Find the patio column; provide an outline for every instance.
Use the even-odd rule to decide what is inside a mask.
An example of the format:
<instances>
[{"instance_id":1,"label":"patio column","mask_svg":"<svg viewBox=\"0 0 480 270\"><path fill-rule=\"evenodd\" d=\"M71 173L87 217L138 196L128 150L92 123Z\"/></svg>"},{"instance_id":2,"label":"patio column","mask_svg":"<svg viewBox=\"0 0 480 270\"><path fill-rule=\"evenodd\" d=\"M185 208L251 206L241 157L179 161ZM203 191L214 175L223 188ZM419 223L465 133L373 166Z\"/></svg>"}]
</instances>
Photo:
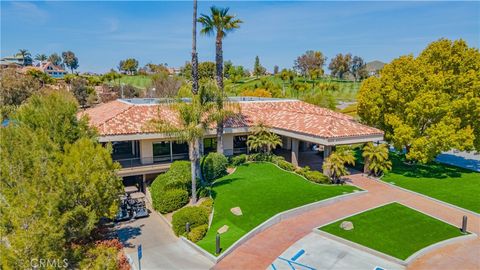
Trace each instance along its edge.
<instances>
[{"instance_id":1,"label":"patio column","mask_svg":"<svg viewBox=\"0 0 480 270\"><path fill-rule=\"evenodd\" d=\"M297 139L292 138L291 141L291 163L296 166L298 166L299 154L299 140Z\"/></svg>"},{"instance_id":2,"label":"patio column","mask_svg":"<svg viewBox=\"0 0 480 270\"><path fill-rule=\"evenodd\" d=\"M325 144L324 149L324 159L328 158L331 154L333 150L333 147L331 146L326 146Z\"/></svg>"}]
</instances>

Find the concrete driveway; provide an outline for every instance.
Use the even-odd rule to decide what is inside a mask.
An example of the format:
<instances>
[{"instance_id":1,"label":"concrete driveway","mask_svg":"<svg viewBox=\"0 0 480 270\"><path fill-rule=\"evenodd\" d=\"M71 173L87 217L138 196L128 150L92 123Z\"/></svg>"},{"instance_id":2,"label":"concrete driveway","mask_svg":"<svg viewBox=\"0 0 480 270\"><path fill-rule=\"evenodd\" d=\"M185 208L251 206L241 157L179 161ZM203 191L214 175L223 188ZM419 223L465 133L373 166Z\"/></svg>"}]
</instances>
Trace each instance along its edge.
<instances>
[{"instance_id":1,"label":"concrete driveway","mask_svg":"<svg viewBox=\"0 0 480 270\"><path fill-rule=\"evenodd\" d=\"M169 269L202 270L211 268L214 264L199 254L186 244L174 235L170 227L160 218L159 214L155 212L151 212L150 217L142 219L134 220L117 224L116 229L118 236L124 245L126 253L134 260L134 267L138 270L137 249L137 245L142 244L143 256L141 262L141 270L158 269Z\"/></svg>"}]
</instances>

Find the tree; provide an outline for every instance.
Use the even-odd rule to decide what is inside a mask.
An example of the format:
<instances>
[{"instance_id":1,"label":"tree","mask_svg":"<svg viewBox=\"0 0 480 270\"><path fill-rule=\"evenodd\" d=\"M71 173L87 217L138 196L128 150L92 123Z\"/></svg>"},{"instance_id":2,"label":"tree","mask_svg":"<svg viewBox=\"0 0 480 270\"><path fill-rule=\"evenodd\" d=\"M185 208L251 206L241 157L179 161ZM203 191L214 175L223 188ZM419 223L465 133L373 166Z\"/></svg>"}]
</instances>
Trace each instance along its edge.
<instances>
[{"instance_id":1,"label":"tree","mask_svg":"<svg viewBox=\"0 0 480 270\"><path fill-rule=\"evenodd\" d=\"M234 67L232 61L229 60L224 62L224 74L225 78L230 78L231 76L230 72L234 69Z\"/></svg>"},{"instance_id":2,"label":"tree","mask_svg":"<svg viewBox=\"0 0 480 270\"><path fill-rule=\"evenodd\" d=\"M40 82L42 87L43 87L47 84L53 83L56 81L46 73L42 71L36 69L32 69L27 71L27 75L31 76Z\"/></svg>"},{"instance_id":3,"label":"tree","mask_svg":"<svg viewBox=\"0 0 480 270\"><path fill-rule=\"evenodd\" d=\"M311 69L313 70L309 70L309 76L312 81L312 90L316 88L315 87L316 80L322 76L323 76L323 70L321 69Z\"/></svg>"},{"instance_id":4,"label":"tree","mask_svg":"<svg viewBox=\"0 0 480 270\"><path fill-rule=\"evenodd\" d=\"M85 107L88 103L89 99L89 96L94 95L95 95L94 90L92 87L88 86L88 80L82 77L77 76L72 79L70 83L71 91L77 100L79 104L81 107Z\"/></svg>"},{"instance_id":5,"label":"tree","mask_svg":"<svg viewBox=\"0 0 480 270\"><path fill-rule=\"evenodd\" d=\"M335 56L331 61L329 65L329 69L332 71L332 75L338 77L339 79L343 79L344 74L350 70L351 63L352 59L352 55L350 54L346 54L344 55L340 53Z\"/></svg>"},{"instance_id":6,"label":"tree","mask_svg":"<svg viewBox=\"0 0 480 270\"><path fill-rule=\"evenodd\" d=\"M309 73L310 70L318 69L323 71L323 67L325 63L326 59L326 57L319 51L314 51L310 50L308 51L307 51L302 55L298 57L297 58L294 63L294 67L302 76L306 77Z\"/></svg>"},{"instance_id":7,"label":"tree","mask_svg":"<svg viewBox=\"0 0 480 270\"><path fill-rule=\"evenodd\" d=\"M17 106L21 104L29 97L34 93L41 89L41 82L35 78L31 76L24 74L19 73L12 69L0 69L0 107L9 106Z\"/></svg>"},{"instance_id":8,"label":"tree","mask_svg":"<svg viewBox=\"0 0 480 270\"><path fill-rule=\"evenodd\" d=\"M201 33L205 35L211 35L216 34L215 44L216 48L215 58L216 62L216 82L223 96L224 89L223 78L223 38L229 33L239 28L242 21L236 18L235 15L228 14L229 8L218 8L213 5L210 9L210 15L201 14L200 18L198 20L203 26ZM224 119L218 119L217 126L217 151L223 155L223 139ZM221 102L218 104L220 111L223 106Z\"/></svg>"},{"instance_id":9,"label":"tree","mask_svg":"<svg viewBox=\"0 0 480 270\"><path fill-rule=\"evenodd\" d=\"M0 245L0 251L2 255L1 267L7 269L16 269L31 268L30 260L24 260L20 258L51 259L67 259L68 265L72 267L82 260L83 250L88 250L86 243L92 239L92 232L102 217L112 217L118 208L118 198L122 190L122 184L115 172L119 167L113 162L108 148L104 148L89 135L93 130L79 133L78 128L82 120L77 120L77 108L75 100L68 92L57 90L33 95L12 117L16 124L0 129L0 168L2 192L0 213L0 230L4 244Z\"/></svg>"},{"instance_id":10,"label":"tree","mask_svg":"<svg viewBox=\"0 0 480 270\"><path fill-rule=\"evenodd\" d=\"M275 65L273 70L273 74L275 75L279 73L279 66Z\"/></svg>"},{"instance_id":11,"label":"tree","mask_svg":"<svg viewBox=\"0 0 480 270\"><path fill-rule=\"evenodd\" d=\"M178 91L182 84L182 81L178 77L170 76L165 72L161 72L151 76L151 81L150 88L156 88L154 97L165 98L172 98L177 95Z\"/></svg>"},{"instance_id":12,"label":"tree","mask_svg":"<svg viewBox=\"0 0 480 270\"><path fill-rule=\"evenodd\" d=\"M355 158L353 154L352 150L344 150L342 151L337 151L333 152L330 156L325 159L322 168L325 174L330 177L333 183L340 183L340 178L344 176L350 174L345 166L346 164L355 165Z\"/></svg>"},{"instance_id":13,"label":"tree","mask_svg":"<svg viewBox=\"0 0 480 270\"><path fill-rule=\"evenodd\" d=\"M22 57L22 65L24 66L31 65L32 60L31 57L31 53L26 49L20 49L16 55Z\"/></svg>"},{"instance_id":14,"label":"tree","mask_svg":"<svg viewBox=\"0 0 480 270\"><path fill-rule=\"evenodd\" d=\"M47 60L53 64L53 65L60 66L62 63L62 58L56 53L54 53L50 55Z\"/></svg>"},{"instance_id":15,"label":"tree","mask_svg":"<svg viewBox=\"0 0 480 270\"><path fill-rule=\"evenodd\" d=\"M137 72L138 66L138 62L136 59L132 58L128 58L128 59L120 61L119 66L119 70L124 72L129 75L133 75Z\"/></svg>"},{"instance_id":16,"label":"tree","mask_svg":"<svg viewBox=\"0 0 480 270\"><path fill-rule=\"evenodd\" d=\"M64 90L50 90L37 93L28 99L28 103L18 109L13 117L13 121L21 123L35 131L40 131L45 132L50 140L58 145L62 146L68 143L71 144L82 137L86 137L93 138L95 134L88 126L88 120L85 118L78 119L76 114L78 109L78 103L71 93Z\"/></svg>"},{"instance_id":17,"label":"tree","mask_svg":"<svg viewBox=\"0 0 480 270\"><path fill-rule=\"evenodd\" d=\"M191 102L178 102L170 105L172 110L178 115L178 125L174 125L163 117L160 111L158 117L150 122L150 126L157 131L161 133L165 133L175 138L179 141L188 143L189 147L189 157L191 164L191 173L192 177L191 181L192 189L192 199L193 203L196 203L197 199L196 189L197 179L201 177L201 167L199 166L200 154L200 140L202 140L206 129L213 121L210 115L214 109L214 105L209 102L206 103L201 100L204 98L203 94L197 94L192 97Z\"/></svg>"},{"instance_id":18,"label":"tree","mask_svg":"<svg viewBox=\"0 0 480 270\"><path fill-rule=\"evenodd\" d=\"M407 159L419 161L425 163L433 159L440 153L451 149L468 150L473 148L480 149L480 117L480 92L476 83L480 80L480 52L475 48L470 48L464 40L451 41L444 38L432 43L416 58L410 55L397 58L383 68L380 77L372 77L363 81L358 94L358 113L363 122L377 127L385 131L385 138L398 149L407 149Z\"/></svg>"},{"instance_id":19,"label":"tree","mask_svg":"<svg viewBox=\"0 0 480 270\"><path fill-rule=\"evenodd\" d=\"M271 154L271 151L275 149L278 146L282 146L282 141L280 137L274 133L269 130L267 126L265 126L262 122L253 128L253 133L248 136L247 143L248 148L252 151L259 151L265 154Z\"/></svg>"},{"instance_id":20,"label":"tree","mask_svg":"<svg viewBox=\"0 0 480 270\"><path fill-rule=\"evenodd\" d=\"M192 94L196 95L198 92L199 83L198 68L198 54L196 48L197 42L196 37L197 39L197 0L193 0L193 11L192 32L192 61L191 59L192 65L191 73L192 81Z\"/></svg>"},{"instance_id":21,"label":"tree","mask_svg":"<svg viewBox=\"0 0 480 270\"><path fill-rule=\"evenodd\" d=\"M73 73L73 71L79 67L78 59L72 51L65 51L67 52L62 52L63 63L69 68L71 69L71 73Z\"/></svg>"},{"instance_id":22,"label":"tree","mask_svg":"<svg viewBox=\"0 0 480 270\"><path fill-rule=\"evenodd\" d=\"M368 73L366 69L366 64L362 58L358 56L354 56L350 64L350 73L354 76L354 80L356 81L359 79L363 79L367 77L368 75Z\"/></svg>"},{"instance_id":23,"label":"tree","mask_svg":"<svg viewBox=\"0 0 480 270\"><path fill-rule=\"evenodd\" d=\"M48 58L46 54L38 54L35 56L35 60L42 62L46 61Z\"/></svg>"},{"instance_id":24,"label":"tree","mask_svg":"<svg viewBox=\"0 0 480 270\"><path fill-rule=\"evenodd\" d=\"M260 63L259 57L257 56L256 55L253 71L253 75L257 77L258 79L258 77L266 74L266 70Z\"/></svg>"},{"instance_id":25,"label":"tree","mask_svg":"<svg viewBox=\"0 0 480 270\"><path fill-rule=\"evenodd\" d=\"M370 142L365 145L363 149L362 156L364 159L364 173L373 174L374 176L378 176L382 173L389 171L392 167L392 163L388 159L389 153L388 144L380 144L376 146L371 142Z\"/></svg>"}]
</instances>

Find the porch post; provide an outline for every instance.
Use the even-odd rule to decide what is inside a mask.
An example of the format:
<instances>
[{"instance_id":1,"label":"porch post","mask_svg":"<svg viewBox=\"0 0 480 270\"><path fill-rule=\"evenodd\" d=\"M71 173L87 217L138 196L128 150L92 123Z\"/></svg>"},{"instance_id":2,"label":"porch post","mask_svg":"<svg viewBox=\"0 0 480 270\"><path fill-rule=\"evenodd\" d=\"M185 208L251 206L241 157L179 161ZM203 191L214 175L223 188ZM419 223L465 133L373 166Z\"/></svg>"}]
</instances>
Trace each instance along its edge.
<instances>
[{"instance_id":1,"label":"porch post","mask_svg":"<svg viewBox=\"0 0 480 270\"><path fill-rule=\"evenodd\" d=\"M142 192L145 193L146 193L146 188L147 190L146 185L146 174L143 174L142 177Z\"/></svg>"},{"instance_id":2,"label":"porch post","mask_svg":"<svg viewBox=\"0 0 480 270\"><path fill-rule=\"evenodd\" d=\"M173 152L172 141L169 141L170 153L170 159L172 163L173 161Z\"/></svg>"},{"instance_id":3,"label":"porch post","mask_svg":"<svg viewBox=\"0 0 480 270\"><path fill-rule=\"evenodd\" d=\"M324 149L324 157L323 155L324 159L325 159L329 157L331 155L333 148L332 146L326 146L325 144Z\"/></svg>"},{"instance_id":4,"label":"porch post","mask_svg":"<svg viewBox=\"0 0 480 270\"><path fill-rule=\"evenodd\" d=\"M297 139L292 138L291 141L291 162L293 165L298 167L299 153L299 140Z\"/></svg>"}]
</instances>

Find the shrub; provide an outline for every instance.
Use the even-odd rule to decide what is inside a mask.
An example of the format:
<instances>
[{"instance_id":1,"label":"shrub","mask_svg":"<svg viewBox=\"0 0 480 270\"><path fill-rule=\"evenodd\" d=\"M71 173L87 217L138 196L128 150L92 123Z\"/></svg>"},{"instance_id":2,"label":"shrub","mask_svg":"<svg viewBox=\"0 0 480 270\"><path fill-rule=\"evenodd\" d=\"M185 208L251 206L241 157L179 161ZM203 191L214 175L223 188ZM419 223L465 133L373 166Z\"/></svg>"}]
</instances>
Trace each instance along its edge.
<instances>
[{"instance_id":1,"label":"shrub","mask_svg":"<svg viewBox=\"0 0 480 270\"><path fill-rule=\"evenodd\" d=\"M278 160L277 163L278 166L283 169L289 171L295 171L296 167L297 166L295 166L291 163L287 161L283 160Z\"/></svg>"},{"instance_id":2,"label":"shrub","mask_svg":"<svg viewBox=\"0 0 480 270\"><path fill-rule=\"evenodd\" d=\"M274 155L262 153L255 153L250 155L249 154L248 159L249 161L266 162L271 162L274 156Z\"/></svg>"},{"instance_id":3,"label":"shrub","mask_svg":"<svg viewBox=\"0 0 480 270\"><path fill-rule=\"evenodd\" d=\"M238 166L243 164L248 161L247 160L248 156L245 154L240 154L242 155L235 156L231 158L231 165L234 166Z\"/></svg>"},{"instance_id":4,"label":"shrub","mask_svg":"<svg viewBox=\"0 0 480 270\"><path fill-rule=\"evenodd\" d=\"M302 168L300 167L295 169L295 172L300 175L301 175L307 179L308 180L317 183L329 184L330 182L329 178L318 171L311 171L309 166L306 166Z\"/></svg>"},{"instance_id":5,"label":"shrub","mask_svg":"<svg viewBox=\"0 0 480 270\"><path fill-rule=\"evenodd\" d=\"M330 179L325 175L318 171L309 171L303 176L309 180L316 183L328 184L330 183Z\"/></svg>"},{"instance_id":6,"label":"shrub","mask_svg":"<svg viewBox=\"0 0 480 270\"><path fill-rule=\"evenodd\" d=\"M204 224L191 229L190 233L188 233L187 237L190 241L194 242L198 242L199 240L203 239L207 232L208 228L208 224Z\"/></svg>"},{"instance_id":7,"label":"shrub","mask_svg":"<svg viewBox=\"0 0 480 270\"><path fill-rule=\"evenodd\" d=\"M172 228L174 232L177 236L185 234L186 224L188 221L190 224L190 228L194 228L203 225L208 224L208 218L209 214L205 208L201 207L189 206L191 207L185 207L173 214L172 219Z\"/></svg>"},{"instance_id":8,"label":"shrub","mask_svg":"<svg viewBox=\"0 0 480 270\"><path fill-rule=\"evenodd\" d=\"M206 198L200 205L200 207L206 208L209 213L212 211L213 205L213 199L211 198Z\"/></svg>"},{"instance_id":9,"label":"shrub","mask_svg":"<svg viewBox=\"0 0 480 270\"><path fill-rule=\"evenodd\" d=\"M173 189L171 190L167 190L160 194L157 198L153 203L154 208L161 213L168 213L179 209L188 203L189 197L188 191L181 189Z\"/></svg>"},{"instance_id":10,"label":"shrub","mask_svg":"<svg viewBox=\"0 0 480 270\"><path fill-rule=\"evenodd\" d=\"M207 186L201 186L199 187L198 187L197 191L197 195L199 198L210 197L211 189L211 187Z\"/></svg>"},{"instance_id":11,"label":"shrub","mask_svg":"<svg viewBox=\"0 0 480 270\"><path fill-rule=\"evenodd\" d=\"M205 180L210 181L217 179L227 174L227 170L228 162L227 158L222 154L216 153L209 153L202 161L202 170Z\"/></svg>"}]
</instances>

